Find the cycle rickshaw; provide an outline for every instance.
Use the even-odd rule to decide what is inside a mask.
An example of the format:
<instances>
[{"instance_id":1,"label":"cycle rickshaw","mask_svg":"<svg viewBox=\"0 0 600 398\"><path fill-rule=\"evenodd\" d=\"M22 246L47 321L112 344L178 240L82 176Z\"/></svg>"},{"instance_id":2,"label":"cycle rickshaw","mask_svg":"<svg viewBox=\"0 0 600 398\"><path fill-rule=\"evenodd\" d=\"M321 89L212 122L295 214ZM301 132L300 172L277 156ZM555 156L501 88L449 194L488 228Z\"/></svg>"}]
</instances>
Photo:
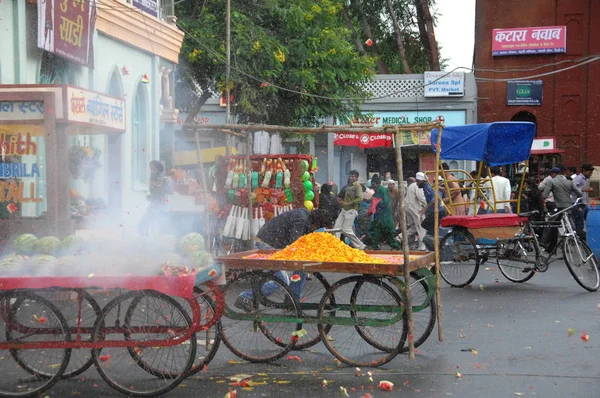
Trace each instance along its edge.
<instances>
[{"instance_id":1,"label":"cycle rickshaw","mask_svg":"<svg viewBox=\"0 0 600 398\"><path fill-rule=\"evenodd\" d=\"M520 200L526 173L521 176L517 199L497 200L492 178L482 178L483 166L502 166L527 161L535 132L535 124L523 122L499 122L494 123L451 127L444 128L441 139L441 158L447 160L470 160L479 162L478 175L474 178L463 170L450 170L464 173L468 178L460 181L470 181L474 185L469 189L475 191L474 200L467 202L476 214L481 200L492 210L492 214L460 216L451 214L457 205L450 199L447 205L450 215L441 220L440 226L452 229L440 242L440 274L447 283L454 287L464 287L474 280L482 264L495 260L501 272L508 280L518 283L526 282L537 272L546 272L551 258L560 247L565 262L571 274L580 286L589 291L597 291L600 283L597 259L587 244L578 237L569 216L571 209L580 205L578 201L566 209L547 215L541 221L537 211L520 213ZM536 232L543 228L558 228L559 242L547 255L542 255L542 245ZM505 206L507 202L516 204L516 214L498 214L496 208L498 204ZM437 142L437 129L432 132L432 142ZM450 188L445 183L449 198L453 190L464 188Z\"/></svg>"}]
</instances>

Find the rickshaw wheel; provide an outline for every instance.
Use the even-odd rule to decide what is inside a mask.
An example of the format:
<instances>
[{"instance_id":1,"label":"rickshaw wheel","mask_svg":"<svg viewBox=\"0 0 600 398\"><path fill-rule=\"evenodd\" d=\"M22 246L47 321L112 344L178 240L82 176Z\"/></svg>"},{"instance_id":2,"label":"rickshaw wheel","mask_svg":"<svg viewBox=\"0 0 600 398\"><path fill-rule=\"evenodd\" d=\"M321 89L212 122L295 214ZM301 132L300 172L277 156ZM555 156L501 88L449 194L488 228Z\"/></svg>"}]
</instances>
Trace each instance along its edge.
<instances>
[{"instance_id":1,"label":"rickshaw wheel","mask_svg":"<svg viewBox=\"0 0 600 398\"><path fill-rule=\"evenodd\" d=\"M241 358L256 363L264 363L274 361L284 356L293 348L297 341L293 333L301 330L302 326L300 315L299 304L285 283L271 273L258 271L244 273L229 281L224 288L226 311L220 322L219 329L222 340L232 353ZM240 294L249 289L252 293L252 297L248 303L248 308L241 309L234 306ZM272 294L267 296L264 292L272 287ZM286 321L276 320L270 320L271 317L280 319L285 317Z\"/></svg>"},{"instance_id":2,"label":"rickshaw wheel","mask_svg":"<svg viewBox=\"0 0 600 398\"><path fill-rule=\"evenodd\" d=\"M7 342L20 343L46 342L57 345L71 340L68 324L56 306L43 297L33 293L20 291L7 293L0 298L1 316ZM72 349L48 348L20 349L14 348L9 350L10 356L6 350L1 350L0 372L5 376L0 383L0 396L9 397L31 397L38 396L52 387L61 377L68 365Z\"/></svg>"},{"instance_id":3,"label":"rickshaw wheel","mask_svg":"<svg viewBox=\"0 0 600 398\"><path fill-rule=\"evenodd\" d=\"M535 274L534 268L539 260L540 255L538 246L533 244L533 240L515 239L498 242L496 249L496 260L501 273L510 281L516 283L523 283L532 278ZM529 271L524 269L529 267Z\"/></svg>"},{"instance_id":4,"label":"rickshaw wheel","mask_svg":"<svg viewBox=\"0 0 600 398\"><path fill-rule=\"evenodd\" d=\"M454 229L444 237L440 244L440 273L442 277L447 283L453 287L463 287L471 283L477 275L479 268L480 261L479 252L472 236L469 232L463 229L452 228Z\"/></svg>"},{"instance_id":5,"label":"rickshaw wheel","mask_svg":"<svg viewBox=\"0 0 600 398\"><path fill-rule=\"evenodd\" d=\"M318 323L321 339L330 352L340 361L351 366L368 367L379 366L389 362L398 355L407 338L407 327L406 316L400 296L386 283L382 279L368 276L357 275L345 278L333 284L323 297L320 304L318 318L327 317L332 308L329 303L330 297L335 294L336 299L335 312L335 318L341 322L330 325ZM365 325L366 322L378 321L382 325ZM368 340L363 336L369 336Z\"/></svg>"},{"instance_id":6,"label":"rickshaw wheel","mask_svg":"<svg viewBox=\"0 0 600 398\"><path fill-rule=\"evenodd\" d=\"M593 292L598 290L600 282L600 278L598 268L598 260L588 245L577 237L569 236L563 240L562 250L565 262L569 271L578 284L586 290Z\"/></svg>"},{"instance_id":7,"label":"rickshaw wheel","mask_svg":"<svg viewBox=\"0 0 600 398\"><path fill-rule=\"evenodd\" d=\"M217 320L214 325L207 329L197 332L197 351L196 358L188 375L194 375L201 371L213 359L217 352L220 345L221 339L219 332L219 326L220 320ZM208 294L206 294L199 286L194 286L194 294L195 298L198 302L202 316L202 321L206 320L207 322L201 322L199 326L202 326L211 320L215 313L216 305Z\"/></svg>"},{"instance_id":8,"label":"rickshaw wheel","mask_svg":"<svg viewBox=\"0 0 600 398\"><path fill-rule=\"evenodd\" d=\"M103 379L114 389L129 396L147 397L163 394L176 387L187 375L195 359L197 342L195 332L187 340L178 345L164 346L159 343L155 346L141 347L105 347L94 349L92 353L95 366ZM156 291L146 290L131 292L118 296L106 305L96 322L91 339L102 347L102 341L134 341L145 342L154 340L165 341L176 339L189 332L192 325L191 317L175 299Z\"/></svg>"}]
</instances>

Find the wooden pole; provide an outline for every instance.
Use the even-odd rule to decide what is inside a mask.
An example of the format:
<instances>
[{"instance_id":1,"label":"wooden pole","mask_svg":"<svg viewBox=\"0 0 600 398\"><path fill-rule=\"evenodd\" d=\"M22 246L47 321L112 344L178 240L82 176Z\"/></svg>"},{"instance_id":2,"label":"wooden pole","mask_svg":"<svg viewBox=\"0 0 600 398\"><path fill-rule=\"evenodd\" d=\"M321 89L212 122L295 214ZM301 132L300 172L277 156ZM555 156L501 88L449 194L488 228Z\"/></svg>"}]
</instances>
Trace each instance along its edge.
<instances>
[{"instance_id":1,"label":"wooden pole","mask_svg":"<svg viewBox=\"0 0 600 398\"><path fill-rule=\"evenodd\" d=\"M258 221L253 219L252 191L251 187L252 181L252 170L250 160L250 154L252 150L252 146L253 136L251 132L246 132L246 157L245 155L246 163L246 169L245 171L247 175L246 180L246 186L248 198L248 206L249 228L249 241L253 243L254 237L252 231L253 223Z\"/></svg>"},{"instance_id":2,"label":"wooden pole","mask_svg":"<svg viewBox=\"0 0 600 398\"><path fill-rule=\"evenodd\" d=\"M299 134L337 133L345 131L356 133L367 133L376 134L385 132L390 133L395 133L397 125L384 125L380 127L370 127L360 126L356 127L336 126L328 126L324 125L316 128L300 127L281 126L258 124L250 124L242 125L228 124L200 125L195 122L184 126L184 129L209 130L220 130L218 129L231 130L261 131L282 132L289 132ZM402 131L430 131L434 128L438 127L438 122L430 122L432 123L414 124L408 124L400 126Z\"/></svg>"},{"instance_id":3,"label":"wooden pole","mask_svg":"<svg viewBox=\"0 0 600 398\"><path fill-rule=\"evenodd\" d=\"M410 269L409 264L410 260L408 238L406 224L406 217L404 201L404 188L402 183L403 179L403 164L401 146L401 133L396 126L395 136L396 146L395 144L396 156L396 161L398 176L398 200L400 215L400 223L402 234L402 239L404 259L403 268L405 283L405 294L403 298L408 320L408 335L409 359L413 360L415 357L413 335L414 337L414 328L412 307L411 284Z\"/></svg>"},{"instance_id":4,"label":"wooden pole","mask_svg":"<svg viewBox=\"0 0 600 398\"><path fill-rule=\"evenodd\" d=\"M196 132L195 136L197 157L198 165L200 176L200 181L203 187L203 195L204 199L203 202L205 207L204 210L204 219L205 225L208 244L207 245L209 254L212 248L210 246L212 242L212 237L210 225L210 220L208 211L207 207L208 201L208 193L210 190L207 184L201 152L200 145L199 136L199 132Z\"/></svg>"},{"instance_id":5,"label":"wooden pole","mask_svg":"<svg viewBox=\"0 0 600 398\"><path fill-rule=\"evenodd\" d=\"M440 342L444 342L444 333L441 297L440 278L441 280L440 269L439 224L439 179L438 181L439 174L441 150L442 126L439 124L436 148L436 158L434 182L434 244L435 254L436 276L436 298L437 308L438 330L438 338Z\"/></svg>"}]
</instances>

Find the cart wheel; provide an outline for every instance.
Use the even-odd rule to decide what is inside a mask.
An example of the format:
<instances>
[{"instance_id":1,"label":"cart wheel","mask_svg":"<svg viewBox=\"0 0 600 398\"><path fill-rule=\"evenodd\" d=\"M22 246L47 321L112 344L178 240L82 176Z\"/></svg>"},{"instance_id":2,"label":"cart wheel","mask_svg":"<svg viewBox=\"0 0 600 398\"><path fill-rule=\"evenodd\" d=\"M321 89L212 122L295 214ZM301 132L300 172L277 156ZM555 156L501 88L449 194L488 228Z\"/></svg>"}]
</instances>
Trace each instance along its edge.
<instances>
[{"instance_id":1,"label":"cart wheel","mask_svg":"<svg viewBox=\"0 0 600 398\"><path fill-rule=\"evenodd\" d=\"M322 340L328 349L337 359L351 366L377 366L382 365L390 361L399 353L407 338L407 327L406 316L400 296L387 284L381 279L368 276L351 276L337 282L331 286L322 298L319 308L318 317L322 318L327 316L329 312L335 309L336 313L336 322L331 325L318 324ZM335 293L336 300L335 308L330 307L330 297ZM326 332L328 325L330 330ZM368 340L362 336L368 336ZM376 345L384 349L379 349Z\"/></svg>"},{"instance_id":2,"label":"cart wheel","mask_svg":"<svg viewBox=\"0 0 600 398\"><path fill-rule=\"evenodd\" d=\"M163 394L174 388L185 378L195 359L197 341L194 333L188 340L180 344L167 346L169 340L176 339L188 333L192 325L190 317L180 304L172 298L156 291L147 290L125 293L108 303L97 320L92 335L93 341L103 348L97 348L92 351L95 366L103 379L113 388L129 396L147 397ZM142 347L102 347L103 341L119 343L137 341L141 342L156 341L156 346Z\"/></svg>"},{"instance_id":3,"label":"cart wheel","mask_svg":"<svg viewBox=\"0 0 600 398\"><path fill-rule=\"evenodd\" d=\"M101 310L97 302L89 293L82 289L60 288L35 291L36 293L54 303L64 317L68 324L72 336L77 335L77 326L79 322L82 337L83 336L90 335L96 319ZM68 366L62 376L62 379L67 379L78 375L86 371L93 363L91 353L89 349L72 349ZM25 361L21 359L23 368L27 368ZM31 374L39 373L31 368ZM14 306L20 305L18 299Z\"/></svg>"},{"instance_id":4,"label":"cart wheel","mask_svg":"<svg viewBox=\"0 0 600 398\"><path fill-rule=\"evenodd\" d=\"M325 277L320 273L312 273L314 279L307 280L302 292L302 297L300 300L300 307L303 319L310 317L316 318L320 301L324 294L330 287ZM321 340L317 324L315 323L303 323L302 327L307 333L294 345L293 350L304 350L318 344ZM334 308L335 302L335 297L331 295L329 304ZM335 316L335 309L328 312L327 316ZM275 343L283 347L285 343L274 340ZM330 325L326 325L327 333L330 329Z\"/></svg>"},{"instance_id":5,"label":"cart wheel","mask_svg":"<svg viewBox=\"0 0 600 398\"><path fill-rule=\"evenodd\" d=\"M205 330L200 330L196 332L197 340L197 344L196 357L188 376L193 375L203 370L205 366L209 364L216 354L220 345L221 339L219 332L218 333L220 320L213 320L217 306L209 292L205 292L201 287L194 286L194 296L200 306L200 310L202 317L200 327L206 326L209 322L214 324ZM183 307L188 310L189 304Z\"/></svg>"},{"instance_id":6,"label":"cart wheel","mask_svg":"<svg viewBox=\"0 0 600 398\"><path fill-rule=\"evenodd\" d=\"M224 289L226 308L225 316L221 319L220 328L220 335L226 346L237 356L251 362L260 363L274 361L286 355L293 347L297 339L292 333L299 331L302 327L299 306L286 284L271 273L256 271L242 274L227 283ZM234 305L243 291L248 291L252 292L252 297L246 301L245 308L239 308Z\"/></svg>"},{"instance_id":7,"label":"cart wheel","mask_svg":"<svg viewBox=\"0 0 600 398\"><path fill-rule=\"evenodd\" d=\"M427 270L427 275L423 276L416 272L411 272L411 289L413 324L414 348L419 347L428 339L434 328L437 316L435 293L431 294L434 288L433 284L435 279L429 270ZM389 280L402 292L404 288L404 282L403 278L391 278ZM408 352L408 345L402 347L401 352ZM425 269L420 270L420 272L425 273Z\"/></svg>"},{"instance_id":8,"label":"cart wheel","mask_svg":"<svg viewBox=\"0 0 600 398\"><path fill-rule=\"evenodd\" d=\"M478 272L480 260L478 250L471 234L465 230L459 229L455 229L444 237L440 244L440 273L442 277L447 283L453 287L463 287L471 283L475 278Z\"/></svg>"},{"instance_id":9,"label":"cart wheel","mask_svg":"<svg viewBox=\"0 0 600 398\"><path fill-rule=\"evenodd\" d=\"M517 239L511 239L498 242L496 249L496 261L501 272L509 281L517 283L522 283L527 281L533 277L535 273L534 269L539 260L540 254L538 246L534 244L533 239L521 238Z\"/></svg>"},{"instance_id":10,"label":"cart wheel","mask_svg":"<svg viewBox=\"0 0 600 398\"><path fill-rule=\"evenodd\" d=\"M600 283L599 279L598 260L587 244L579 239L578 237L568 236L563 241L562 251L565 262L571 274L578 284L585 289L592 292L597 291Z\"/></svg>"},{"instance_id":11,"label":"cart wheel","mask_svg":"<svg viewBox=\"0 0 600 398\"><path fill-rule=\"evenodd\" d=\"M26 347L28 343L47 343L47 348L15 348L8 350L0 350L0 371L3 376L0 380L0 396L7 397L31 397L38 396L52 387L61 377L68 365L71 353L71 349L60 348L60 344L71 340L68 324L56 306L44 298L32 293L22 291L9 293L0 297L0 311L2 319L1 326L4 330L7 342L18 344L22 344Z\"/></svg>"}]
</instances>

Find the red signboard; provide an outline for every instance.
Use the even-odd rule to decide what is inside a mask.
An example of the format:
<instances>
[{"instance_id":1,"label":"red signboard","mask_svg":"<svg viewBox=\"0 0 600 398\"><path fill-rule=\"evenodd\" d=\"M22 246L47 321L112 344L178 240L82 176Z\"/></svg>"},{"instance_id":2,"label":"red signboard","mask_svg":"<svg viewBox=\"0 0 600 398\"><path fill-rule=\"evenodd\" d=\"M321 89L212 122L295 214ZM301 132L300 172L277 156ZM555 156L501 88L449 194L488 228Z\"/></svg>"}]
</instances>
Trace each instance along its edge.
<instances>
[{"instance_id":1,"label":"red signboard","mask_svg":"<svg viewBox=\"0 0 600 398\"><path fill-rule=\"evenodd\" d=\"M544 27L533 27L502 29L494 29L492 32L492 56L499 56L562 53L566 53L566 26L548 26Z\"/></svg>"},{"instance_id":2,"label":"red signboard","mask_svg":"<svg viewBox=\"0 0 600 398\"><path fill-rule=\"evenodd\" d=\"M334 145L343 146L357 146L361 148L367 148L384 147L388 148L392 146L393 143L392 134L385 134L379 133L375 134L359 133L350 133L343 132L339 133L336 133L334 139Z\"/></svg>"},{"instance_id":3,"label":"red signboard","mask_svg":"<svg viewBox=\"0 0 600 398\"><path fill-rule=\"evenodd\" d=\"M95 29L96 9L96 0L38 0L38 47L61 56L69 60L89 67L93 60L92 42Z\"/></svg>"}]
</instances>

